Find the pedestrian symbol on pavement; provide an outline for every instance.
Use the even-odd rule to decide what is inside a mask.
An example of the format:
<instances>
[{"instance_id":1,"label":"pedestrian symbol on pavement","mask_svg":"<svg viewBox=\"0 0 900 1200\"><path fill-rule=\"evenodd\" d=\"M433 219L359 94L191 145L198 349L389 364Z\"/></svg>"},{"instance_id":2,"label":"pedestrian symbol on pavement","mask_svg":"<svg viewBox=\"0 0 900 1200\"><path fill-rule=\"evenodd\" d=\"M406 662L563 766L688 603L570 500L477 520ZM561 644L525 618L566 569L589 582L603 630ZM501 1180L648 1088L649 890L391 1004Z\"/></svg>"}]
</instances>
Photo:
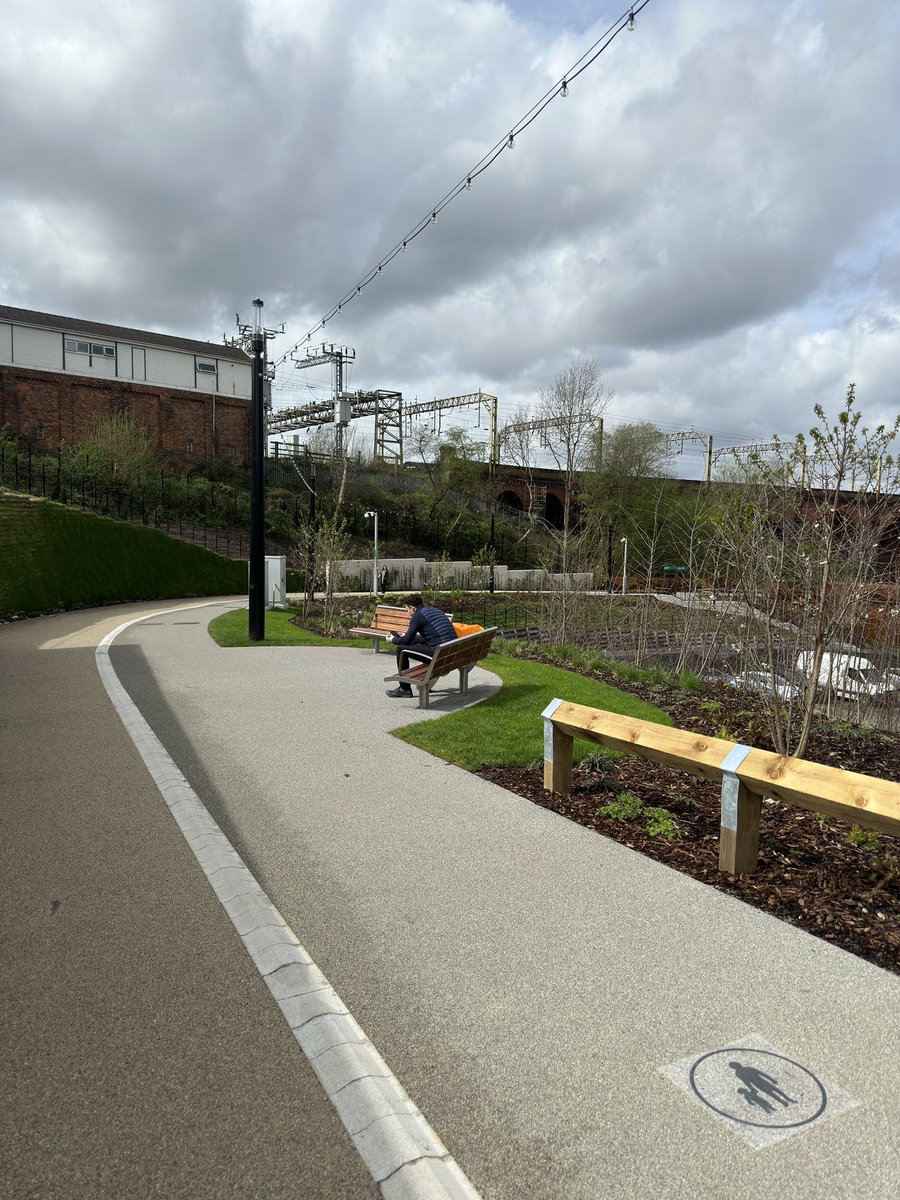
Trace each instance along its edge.
<instances>
[{"instance_id":1,"label":"pedestrian symbol on pavement","mask_svg":"<svg viewBox=\"0 0 900 1200\"><path fill-rule=\"evenodd\" d=\"M832 1117L856 1106L856 1102L839 1088L820 1079L812 1070L786 1055L756 1035L746 1035L736 1043L687 1058L663 1068L665 1074L686 1094L702 1104L707 1111L728 1122L732 1129L756 1149L762 1149L808 1128L826 1115Z\"/></svg>"},{"instance_id":2,"label":"pedestrian symbol on pavement","mask_svg":"<svg viewBox=\"0 0 900 1200\"><path fill-rule=\"evenodd\" d=\"M823 1114L827 1105L826 1089L811 1071L785 1056L751 1047L735 1047L712 1051L695 1061L690 1073L690 1086L701 1101L720 1115L735 1121L764 1128L791 1128L811 1123Z\"/></svg>"}]
</instances>

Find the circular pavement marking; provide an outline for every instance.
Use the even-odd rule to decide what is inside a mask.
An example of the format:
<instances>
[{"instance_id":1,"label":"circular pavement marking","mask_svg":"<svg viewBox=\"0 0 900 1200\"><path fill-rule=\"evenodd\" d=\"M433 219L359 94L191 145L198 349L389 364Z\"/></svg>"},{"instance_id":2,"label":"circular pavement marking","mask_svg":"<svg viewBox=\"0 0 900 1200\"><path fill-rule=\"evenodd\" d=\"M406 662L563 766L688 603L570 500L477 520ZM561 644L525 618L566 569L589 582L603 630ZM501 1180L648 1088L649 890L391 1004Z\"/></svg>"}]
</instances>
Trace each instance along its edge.
<instances>
[{"instance_id":1,"label":"circular pavement marking","mask_svg":"<svg viewBox=\"0 0 900 1200\"><path fill-rule=\"evenodd\" d=\"M810 1070L786 1056L771 1051L745 1046L714 1050L698 1058L690 1070L690 1085L697 1098L719 1115L742 1124L762 1129L780 1130L795 1129L812 1123L824 1113L828 1102L825 1087Z\"/></svg>"}]
</instances>

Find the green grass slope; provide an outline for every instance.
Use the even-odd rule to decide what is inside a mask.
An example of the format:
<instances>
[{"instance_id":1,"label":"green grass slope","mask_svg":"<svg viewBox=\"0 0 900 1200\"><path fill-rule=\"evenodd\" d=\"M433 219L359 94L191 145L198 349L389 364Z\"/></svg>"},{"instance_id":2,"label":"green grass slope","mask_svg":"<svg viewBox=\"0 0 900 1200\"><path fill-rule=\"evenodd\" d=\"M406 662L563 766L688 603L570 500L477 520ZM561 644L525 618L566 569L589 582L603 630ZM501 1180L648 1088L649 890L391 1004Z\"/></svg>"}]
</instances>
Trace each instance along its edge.
<instances>
[{"instance_id":1,"label":"green grass slope","mask_svg":"<svg viewBox=\"0 0 900 1200\"><path fill-rule=\"evenodd\" d=\"M499 654L490 654L481 665L501 678L503 685L500 691L482 702L432 721L423 722L393 730L395 736L450 762L472 770L484 765L527 765L543 757L543 724L541 713L554 698L666 725L672 725L671 718L660 710L625 692L567 670ZM598 747L576 740L573 751L576 761L591 752L599 752Z\"/></svg>"},{"instance_id":2,"label":"green grass slope","mask_svg":"<svg viewBox=\"0 0 900 1200\"><path fill-rule=\"evenodd\" d=\"M247 562L231 560L145 527L128 524L3 490L0 494L0 619L122 602L188 596L247 593Z\"/></svg>"}]
</instances>

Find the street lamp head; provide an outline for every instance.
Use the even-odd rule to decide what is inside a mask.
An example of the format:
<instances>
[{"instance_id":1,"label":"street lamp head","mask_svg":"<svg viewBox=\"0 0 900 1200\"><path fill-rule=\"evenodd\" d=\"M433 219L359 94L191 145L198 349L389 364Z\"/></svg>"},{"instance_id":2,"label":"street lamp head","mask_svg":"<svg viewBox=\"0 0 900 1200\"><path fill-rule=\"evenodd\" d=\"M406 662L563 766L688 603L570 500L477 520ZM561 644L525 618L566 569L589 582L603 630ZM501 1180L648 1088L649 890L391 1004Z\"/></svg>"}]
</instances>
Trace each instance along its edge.
<instances>
[{"instance_id":1,"label":"street lamp head","mask_svg":"<svg viewBox=\"0 0 900 1200\"><path fill-rule=\"evenodd\" d=\"M365 511L364 514L365 518L377 516L377 512L373 510Z\"/></svg>"}]
</instances>

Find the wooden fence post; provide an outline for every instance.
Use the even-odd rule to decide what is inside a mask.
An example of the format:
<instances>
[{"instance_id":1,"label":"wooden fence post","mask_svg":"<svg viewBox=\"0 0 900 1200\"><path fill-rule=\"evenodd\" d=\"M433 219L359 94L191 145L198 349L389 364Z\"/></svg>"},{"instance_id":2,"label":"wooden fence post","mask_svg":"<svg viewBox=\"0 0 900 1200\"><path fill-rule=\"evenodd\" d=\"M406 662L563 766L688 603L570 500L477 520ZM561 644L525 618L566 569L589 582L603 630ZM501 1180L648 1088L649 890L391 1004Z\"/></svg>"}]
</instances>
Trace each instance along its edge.
<instances>
[{"instance_id":1,"label":"wooden fence post","mask_svg":"<svg viewBox=\"0 0 900 1200\"><path fill-rule=\"evenodd\" d=\"M738 743L727 755L720 768L723 772L721 798L719 870L734 875L754 872L758 864L758 848L762 798L750 792L736 774L737 768L750 751L750 747Z\"/></svg>"},{"instance_id":2,"label":"wooden fence post","mask_svg":"<svg viewBox=\"0 0 900 1200\"><path fill-rule=\"evenodd\" d=\"M572 781L573 737L559 730L552 721L552 717L558 707L564 702L560 699L554 699L542 713L544 721L544 789L567 795L571 791Z\"/></svg>"}]
</instances>

